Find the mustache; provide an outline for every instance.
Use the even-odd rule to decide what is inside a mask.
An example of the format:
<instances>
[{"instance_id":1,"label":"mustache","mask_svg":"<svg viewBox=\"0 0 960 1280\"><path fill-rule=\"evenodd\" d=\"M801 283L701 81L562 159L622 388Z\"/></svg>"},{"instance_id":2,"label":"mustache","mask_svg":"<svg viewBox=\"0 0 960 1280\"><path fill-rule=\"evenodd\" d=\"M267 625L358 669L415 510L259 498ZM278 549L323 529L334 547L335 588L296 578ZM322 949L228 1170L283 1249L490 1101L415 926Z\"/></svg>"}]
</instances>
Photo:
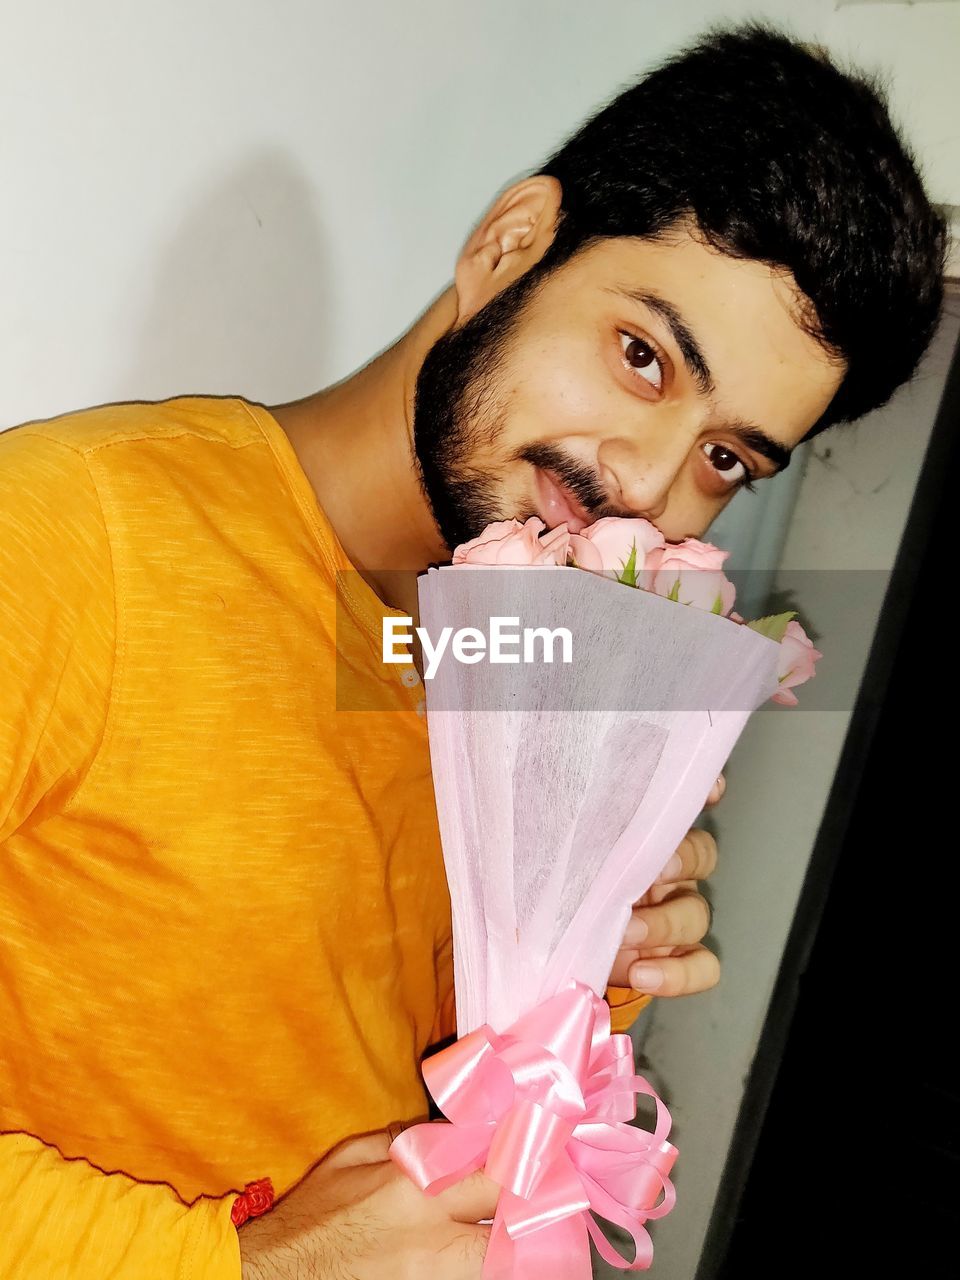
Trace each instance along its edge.
<instances>
[{"instance_id":1,"label":"mustache","mask_svg":"<svg viewBox=\"0 0 960 1280\"><path fill-rule=\"evenodd\" d=\"M540 469L549 471L564 485L584 509L594 520L606 517L631 517L633 513L618 507L610 501L605 487L594 469L571 457L554 445L540 443L524 447L515 454L515 459L525 461Z\"/></svg>"}]
</instances>

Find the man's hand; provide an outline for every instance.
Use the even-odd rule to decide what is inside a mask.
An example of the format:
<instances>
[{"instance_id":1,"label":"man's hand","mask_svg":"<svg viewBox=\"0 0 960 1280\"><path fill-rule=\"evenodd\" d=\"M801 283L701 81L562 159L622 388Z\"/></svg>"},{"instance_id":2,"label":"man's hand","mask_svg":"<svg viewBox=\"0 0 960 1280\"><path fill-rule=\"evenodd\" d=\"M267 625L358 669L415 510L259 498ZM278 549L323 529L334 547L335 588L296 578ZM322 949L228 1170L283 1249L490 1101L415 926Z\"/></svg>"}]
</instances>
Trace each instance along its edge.
<instances>
[{"instance_id":1,"label":"man's hand","mask_svg":"<svg viewBox=\"0 0 960 1280\"><path fill-rule=\"evenodd\" d=\"M493 1218L500 1186L478 1172L433 1197L418 1189L388 1156L391 1137L382 1131L345 1141L314 1167L265 1214L247 1221L239 1230L242 1280L377 1280L405 1280L412 1276L429 1276L431 1280L479 1280L491 1228L479 1223Z\"/></svg>"},{"instance_id":2,"label":"man's hand","mask_svg":"<svg viewBox=\"0 0 960 1280\"><path fill-rule=\"evenodd\" d=\"M707 990L719 981L720 971L719 960L701 941L710 928L710 910L707 901L698 891L697 881L708 877L715 870L717 859L716 842L706 830L692 828L661 874L644 896L636 903L610 977L610 984L664 996L688 995ZM726 788L722 774L707 798L706 806L717 804Z\"/></svg>"}]
</instances>

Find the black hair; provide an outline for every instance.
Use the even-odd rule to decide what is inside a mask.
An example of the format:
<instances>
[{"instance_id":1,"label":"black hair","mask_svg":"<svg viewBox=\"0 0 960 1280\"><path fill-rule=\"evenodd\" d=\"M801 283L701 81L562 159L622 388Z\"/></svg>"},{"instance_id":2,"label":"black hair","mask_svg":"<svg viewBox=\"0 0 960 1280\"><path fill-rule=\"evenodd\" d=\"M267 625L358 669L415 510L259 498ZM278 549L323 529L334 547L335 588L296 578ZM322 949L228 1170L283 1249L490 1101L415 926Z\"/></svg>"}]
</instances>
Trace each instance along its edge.
<instances>
[{"instance_id":1,"label":"black hair","mask_svg":"<svg viewBox=\"0 0 960 1280\"><path fill-rule=\"evenodd\" d=\"M838 68L821 48L805 46L763 23L712 31L630 87L590 119L539 169L562 184L561 212L555 239L522 291L599 238L612 236L655 237L685 222L692 222L706 242L731 256L758 260L790 272L807 301L800 323L848 367L834 399L805 439L837 422L850 421L883 404L914 371L936 327L942 301L946 228L924 191L915 160L891 123L882 87L874 78Z\"/></svg>"}]
</instances>

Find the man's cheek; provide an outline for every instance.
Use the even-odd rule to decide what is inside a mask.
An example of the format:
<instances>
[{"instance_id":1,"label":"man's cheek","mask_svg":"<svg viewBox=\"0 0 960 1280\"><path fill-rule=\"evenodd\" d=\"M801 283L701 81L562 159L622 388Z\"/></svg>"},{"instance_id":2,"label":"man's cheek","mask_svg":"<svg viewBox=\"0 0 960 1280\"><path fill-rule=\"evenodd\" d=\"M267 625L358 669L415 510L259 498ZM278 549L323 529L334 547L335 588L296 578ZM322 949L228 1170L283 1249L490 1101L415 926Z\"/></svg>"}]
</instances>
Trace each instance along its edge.
<instances>
[{"instance_id":1,"label":"man's cheek","mask_svg":"<svg viewBox=\"0 0 960 1280\"><path fill-rule=\"evenodd\" d=\"M552 354L550 359L533 367L519 389L515 410L529 434L524 443L555 442L576 437L600 438L618 413L622 416L623 406L612 380L601 376L594 363L578 345Z\"/></svg>"}]
</instances>

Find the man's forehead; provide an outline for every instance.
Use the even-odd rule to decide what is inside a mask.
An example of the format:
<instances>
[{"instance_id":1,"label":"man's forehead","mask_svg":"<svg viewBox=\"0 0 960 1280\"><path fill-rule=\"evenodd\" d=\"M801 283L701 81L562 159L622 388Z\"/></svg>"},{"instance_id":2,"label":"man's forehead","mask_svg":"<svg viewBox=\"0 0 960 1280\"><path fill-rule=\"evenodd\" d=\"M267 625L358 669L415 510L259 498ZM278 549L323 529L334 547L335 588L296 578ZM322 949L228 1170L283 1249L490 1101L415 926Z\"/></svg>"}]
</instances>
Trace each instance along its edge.
<instances>
[{"instance_id":1,"label":"man's forehead","mask_svg":"<svg viewBox=\"0 0 960 1280\"><path fill-rule=\"evenodd\" d=\"M584 275L597 284L630 292L640 292L654 287L658 293L679 308L684 298L708 298L716 302L732 302L750 289L759 300L759 292L766 294L766 299L785 311L797 326L805 330L809 303L786 268L772 266L765 262L725 252L688 226L675 224L658 236L646 237L610 236L595 241L574 256L572 263L579 263Z\"/></svg>"}]
</instances>

